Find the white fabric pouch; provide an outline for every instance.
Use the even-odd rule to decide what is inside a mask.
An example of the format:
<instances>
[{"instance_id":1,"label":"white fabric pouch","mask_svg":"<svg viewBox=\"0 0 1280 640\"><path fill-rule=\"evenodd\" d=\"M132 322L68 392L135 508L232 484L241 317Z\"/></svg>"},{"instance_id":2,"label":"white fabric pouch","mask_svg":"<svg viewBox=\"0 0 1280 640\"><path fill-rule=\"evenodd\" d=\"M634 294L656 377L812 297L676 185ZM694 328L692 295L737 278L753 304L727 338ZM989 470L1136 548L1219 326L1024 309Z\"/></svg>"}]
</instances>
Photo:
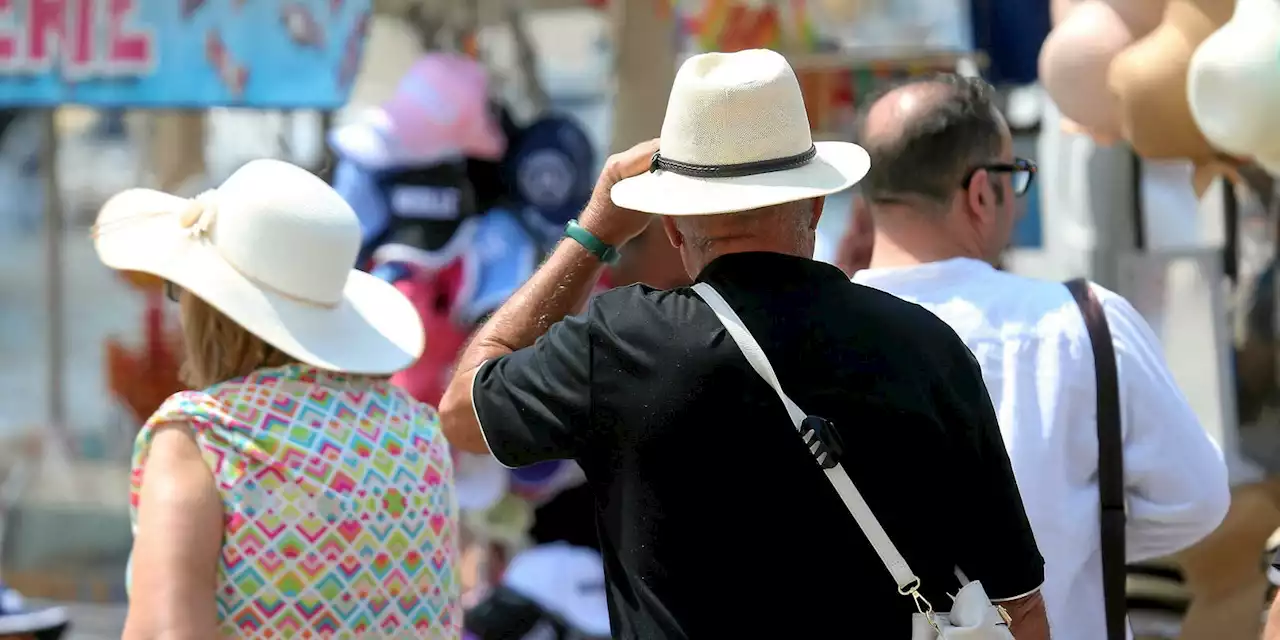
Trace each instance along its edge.
<instances>
[{"instance_id":1,"label":"white fabric pouch","mask_svg":"<svg viewBox=\"0 0 1280 640\"><path fill-rule=\"evenodd\" d=\"M775 391L784 405L798 433L842 499L897 584L899 594L912 598L918 611L913 618L912 640L1013 640L1007 614L1002 607L992 603L978 581L967 581L957 567L956 572L963 586L955 595L949 612L935 612L930 602L919 592L920 581L891 541L839 462L839 446L830 439L836 436L826 421L806 414L784 392L764 352L739 317L715 289L706 283L698 283L692 288L712 309L753 368Z\"/></svg>"},{"instance_id":2,"label":"white fabric pouch","mask_svg":"<svg viewBox=\"0 0 1280 640\"><path fill-rule=\"evenodd\" d=\"M927 606L913 616L913 627L912 640L1013 640L1003 609L991 602L978 581L966 583L955 595L950 613L931 613Z\"/></svg>"}]
</instances>

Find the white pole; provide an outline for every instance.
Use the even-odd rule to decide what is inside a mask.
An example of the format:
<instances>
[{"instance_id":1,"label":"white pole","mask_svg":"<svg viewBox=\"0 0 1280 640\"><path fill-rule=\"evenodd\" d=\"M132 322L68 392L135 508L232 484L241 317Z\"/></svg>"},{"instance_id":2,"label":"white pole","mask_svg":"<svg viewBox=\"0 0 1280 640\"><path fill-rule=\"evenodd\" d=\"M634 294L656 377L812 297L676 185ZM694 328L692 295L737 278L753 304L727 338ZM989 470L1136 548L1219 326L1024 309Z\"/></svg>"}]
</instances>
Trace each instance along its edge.
<instances>
[{"instance_id":1,"label":"white pole","mask_svg":"<svg viewBox=\"0 0 1280 640\"><path fill-rule=\"evenodd\" d=\"M659 135L670 91L677 69L677 45L675 41L675 23L672 16L659 13L657 0L615 0L609 4L613 23L615 86L613 130L610 147L615 153Z\"/></svg>"},{"instance_id":2,"label":"white pole","mask_svg":"<svg viewBox=\"0 0 1280 640\"><path fill-rule=\"evenodd\" d=\"M45 209L44 222L47 334L47 418L49 426L65 448L71 444L67 436L67 417L65 409L65 352L64 273L63 246L64 214L58 170L58 135L56 121L57 108L50 108L46 114L40 158L40 168L44 183L44 199Z\"/></svg>"}]
</instances>

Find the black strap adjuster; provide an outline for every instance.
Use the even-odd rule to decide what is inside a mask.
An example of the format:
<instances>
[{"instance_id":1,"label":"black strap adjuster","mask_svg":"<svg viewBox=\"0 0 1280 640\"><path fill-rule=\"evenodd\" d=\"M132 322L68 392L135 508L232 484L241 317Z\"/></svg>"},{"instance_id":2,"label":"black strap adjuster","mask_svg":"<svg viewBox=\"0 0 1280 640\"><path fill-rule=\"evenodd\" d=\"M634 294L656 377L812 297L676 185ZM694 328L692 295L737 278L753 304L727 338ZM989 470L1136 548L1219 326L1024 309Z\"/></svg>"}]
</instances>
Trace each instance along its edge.
<instances>
[{"instance_id":1,"label":"black strap adjuster","mask_svg":"<svg viewBox=\"0 0 1280 640\"><path fill-rule=\"evenodd\" d=\"M809 415L804 418L799 427L799 432L806 445L818 464L824 469L834 468L839 463L843 453L843 443L839 434L832 423L824 418L817 416Z\"/></svg>"}]
</instances>

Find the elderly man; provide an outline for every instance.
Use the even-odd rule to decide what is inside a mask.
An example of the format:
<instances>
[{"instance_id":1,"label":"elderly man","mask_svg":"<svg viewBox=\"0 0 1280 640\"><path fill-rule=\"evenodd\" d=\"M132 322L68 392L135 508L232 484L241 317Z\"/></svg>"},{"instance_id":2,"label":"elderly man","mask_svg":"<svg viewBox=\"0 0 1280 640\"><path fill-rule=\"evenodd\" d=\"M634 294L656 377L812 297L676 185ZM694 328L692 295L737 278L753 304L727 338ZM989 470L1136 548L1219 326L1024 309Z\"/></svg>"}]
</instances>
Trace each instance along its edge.
<instances>
[{"instance_id":1,"label":"elderly man","mask_svg":"<svg viewBox=\"0 0 1280 640\"><path fill-rule=\"evenodd\" d=\"M851 286L840 269L811 260L824 196L849 187L866 173L867 156L849 143L812 143L797 79L784 58L768 50L695 56L684 64L674 83L660 144L646 143L610 159L588 207L530 282L495 314L467 348L440 407L443 426L452 444L514 466L567 457L581 464L592 492L606 570L612 632L621 638L911 638L916 607L948 608L963 579L976 580L1004 612L1019 640L1048 637L1040 588L1043 568L976 363L952 330L923 309L867 288ZM751 366L698 290L682 287L663 291L636 284L598 295L583 316L565 318L585 300L605 263L649 222L643 212L658 214L689 275L721 292L755 335L793 401L825 419L821 439L833 457L818 460L783 403ZM915 574L897 586L904 565L883 562L872 545L829 478L836 460Z\"/></svg>"},{"instance_id":2,"label":"elderly man","mask_svg":"<svg viewBox=\"0 0 1280 640\"><path fill-rule=\"evenodd\" d=\"M1100 554L1096 390L1093 352L1085 326L1070 292L1061 283L1032 280L996 270L993 265L1010 242L1014 221L1014 199L1025 192L1035 172L1031 162L1013 157L1010 132L982 80L945 76L898 87L870 106L862 137L874 164L862 186L862 206L870 208L876 234L870 268L856 272L854 282L887 291L932 310L955 329L980 362L1034 531L1046 561L1044 595L1056 639L1097 640L1106 636ZM1174 553L1198 541L1221 523L1229 503L1226 472L1221 453L1204 432L1167 369L1160 346L1146 323L1124 298L1095 285L1093 289L1109 324L1117 360L1121 406L1128 559L1135 562Z\"/></svg>"}]
</instances>

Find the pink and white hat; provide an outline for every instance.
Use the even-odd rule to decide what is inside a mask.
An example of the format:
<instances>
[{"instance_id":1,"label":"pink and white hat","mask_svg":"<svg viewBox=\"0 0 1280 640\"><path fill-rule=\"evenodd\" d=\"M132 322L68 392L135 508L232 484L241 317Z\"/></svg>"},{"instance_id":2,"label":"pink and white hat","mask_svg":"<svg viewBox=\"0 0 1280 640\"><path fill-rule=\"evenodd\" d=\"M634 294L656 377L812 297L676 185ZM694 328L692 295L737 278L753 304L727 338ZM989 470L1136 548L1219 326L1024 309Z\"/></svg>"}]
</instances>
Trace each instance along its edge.
<instances>
[{"instance_id":1,"label":"pink and white hat","mask_svg":"<svg viewBox=\"0 0 1280 640\"><path fill-rule=\"evenodd\" d=\"M432 164L439 161L467 157L489 160L499 160L505 152L507 142L489 106L488 75L481 63L462 55L450 53L432 53L419 60L401 80L393 96L381 106L368 110L356 122L337 129L331 134L331 144L340 155L363 165L380 168L385 167Z\"/></svg>"}]
</instances>

